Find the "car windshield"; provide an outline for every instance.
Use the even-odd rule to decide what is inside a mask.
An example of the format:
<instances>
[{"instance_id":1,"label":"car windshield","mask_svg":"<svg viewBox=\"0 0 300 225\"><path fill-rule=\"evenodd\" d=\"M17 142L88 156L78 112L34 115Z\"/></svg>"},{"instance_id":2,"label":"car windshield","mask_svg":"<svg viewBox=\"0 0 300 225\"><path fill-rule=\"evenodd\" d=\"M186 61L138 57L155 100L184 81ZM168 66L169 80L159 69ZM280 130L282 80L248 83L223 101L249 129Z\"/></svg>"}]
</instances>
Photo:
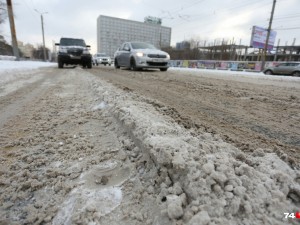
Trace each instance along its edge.
<instances>
[{"instance_id":1,"label":"car windshield","mask_svg":"<svg viewBox=\"0 0 300 225\"><path fill-rule=\"evenodd\" d=\"M60 45L65 46L81 46L86 47L86 45L83 39L76 39L66 38L62 38L60 42Z\"/></svg>"},{"instance_id":2,"label":"car windshield","mask_svg":"<svg viewBox=\"0 0 300 225\"><path fill-rule=\"evenodd\" d=\"M150 44L146 43L138 42L133 42L135 43L131 43L133 49L157 49L156 47Z\"/></svg>"}]
</instances>

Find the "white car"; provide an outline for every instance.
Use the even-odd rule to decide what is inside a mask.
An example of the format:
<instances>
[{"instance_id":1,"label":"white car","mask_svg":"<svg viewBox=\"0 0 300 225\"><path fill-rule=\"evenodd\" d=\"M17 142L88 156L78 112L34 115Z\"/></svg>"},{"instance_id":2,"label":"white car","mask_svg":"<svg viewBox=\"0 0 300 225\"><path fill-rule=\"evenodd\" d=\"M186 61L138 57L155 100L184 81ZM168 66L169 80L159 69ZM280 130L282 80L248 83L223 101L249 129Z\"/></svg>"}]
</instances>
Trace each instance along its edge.
<instances>
[{"instance_id":1,"label":"white car","mask_svg":"<svg viewBox=\"0 0 300 225\"><path fill-rule=\"evenodd\" d=\"M166 72L169 66L170 55L167 53L158 49L152 45L147 43L141 42L126 42L114 53L114 60L115 68L117 69L121 67L125 67L129 68L133 70L137 70L145 68L156 68Z\"/></svg>"},{"instance_id":2,"label":"white car","mask_svg":"<svg viewBox=\"0 0 300 225\"><path fill-rule=\"evenodd\" d=\"M94 64L98 66L100 64L104 64L106 66L108 64L110 66L112 62L110 57L104 53L98 53L96 54L95 54L93 58Z\"/></svg>"}]
</instances>

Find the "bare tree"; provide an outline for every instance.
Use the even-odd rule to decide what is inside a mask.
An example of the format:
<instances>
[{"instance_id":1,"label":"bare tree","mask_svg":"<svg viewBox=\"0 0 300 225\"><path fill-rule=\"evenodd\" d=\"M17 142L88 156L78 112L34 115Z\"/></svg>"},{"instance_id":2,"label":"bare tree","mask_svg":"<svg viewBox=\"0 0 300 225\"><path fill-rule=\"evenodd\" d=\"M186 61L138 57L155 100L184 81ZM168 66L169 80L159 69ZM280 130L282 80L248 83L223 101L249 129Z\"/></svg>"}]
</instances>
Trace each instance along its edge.
<instances>
[{"instance_id":1,"label":"bare tree","mask_svg":"<svg viewBox=\"0 0 300 225\"><path fill-rule=\"evenodd\" d=\"M36 59L43 60L44 58L44 49L43 45L39 45L37 48L33 49L32 54L33 58ZM49 55L50 50L47 48L46 49L46 54Z\"/></svg>"}]
</instances>

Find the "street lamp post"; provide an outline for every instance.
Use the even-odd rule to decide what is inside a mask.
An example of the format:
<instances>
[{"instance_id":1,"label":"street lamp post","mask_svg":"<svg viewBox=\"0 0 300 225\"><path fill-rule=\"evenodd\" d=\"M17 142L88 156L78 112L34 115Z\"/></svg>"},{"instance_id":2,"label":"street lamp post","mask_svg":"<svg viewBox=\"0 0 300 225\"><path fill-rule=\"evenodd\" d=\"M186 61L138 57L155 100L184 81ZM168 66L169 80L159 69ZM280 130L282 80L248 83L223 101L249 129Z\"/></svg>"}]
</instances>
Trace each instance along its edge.
<instances>
[{"instance_id":1,"label":"street lamp post","mask_svg":"<svg viewBox=\"0 0 300 225\"><path fill-rule=\"evenodd\" d=\"M15 56L17 61L18 61L20 57L19 53L17 40L15 26L13 13L12 4L11 0L7 0L7 6L9 19L11 32L12 42L14 56Z\"/></svg>"},{"instance_id":2,"label":"street lamp post","mask_svg":"<svg viewBox=\"0 0 300 225\"><path fill-rule=\"evenodd\" d=\"M43 14L47 14L49 12L42 12L42 13L35 9L36 12L40 14L41 18L42 35L43 39L43 50L44 60L45 62L47 58L46 57L46 51L45 44L44 29Z\"/></svg>"}]
</instances>

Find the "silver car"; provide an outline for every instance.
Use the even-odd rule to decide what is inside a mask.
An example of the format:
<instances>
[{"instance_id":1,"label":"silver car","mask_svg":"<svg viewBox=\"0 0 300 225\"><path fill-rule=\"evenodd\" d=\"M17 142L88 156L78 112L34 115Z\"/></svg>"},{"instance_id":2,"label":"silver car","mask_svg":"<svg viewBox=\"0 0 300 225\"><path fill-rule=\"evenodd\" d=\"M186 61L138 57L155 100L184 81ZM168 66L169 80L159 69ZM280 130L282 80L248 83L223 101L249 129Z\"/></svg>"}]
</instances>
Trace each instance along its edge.
<instances>
[{"instance_id":1,"label":"silver car","mask_svg":"<svg viewBox=\"0 0 300 225\"><path fill-rule=\"evenodd\" d=\"M104 53L98 53L94 55L94 65L95 63L98 67L99 64L104 64L106 67L107 63L110 67L111 63L111 58L107 55Z\"/></svg>"},{"instance_id":2,"label":"silver car","mask_svg":"<svg viewBox=\"0 0 300 225\"><path fill-rule=\"evenodd\" d=\"M167 71L170 58L169 54L165 52L158 49L152 45L147 43L141 42L126 42L114 53L114 62L115 68L119 69L120 67L124 67L129 68L133 70L137 70L145 68L156 68L162 71Z\"/></svg>"},{"instance_id":3,"label":"silver car","mask_svg":"<svg viewBox=\"0 0 300 225\"><path fill-rule=\"evenodd\" d=\"M300 63L296 62L288 62L286 63L282 63L275 66L266 68L263 72L266 74L270 74L287 75L300 76Z\"/></svg>"}]
</instances>

